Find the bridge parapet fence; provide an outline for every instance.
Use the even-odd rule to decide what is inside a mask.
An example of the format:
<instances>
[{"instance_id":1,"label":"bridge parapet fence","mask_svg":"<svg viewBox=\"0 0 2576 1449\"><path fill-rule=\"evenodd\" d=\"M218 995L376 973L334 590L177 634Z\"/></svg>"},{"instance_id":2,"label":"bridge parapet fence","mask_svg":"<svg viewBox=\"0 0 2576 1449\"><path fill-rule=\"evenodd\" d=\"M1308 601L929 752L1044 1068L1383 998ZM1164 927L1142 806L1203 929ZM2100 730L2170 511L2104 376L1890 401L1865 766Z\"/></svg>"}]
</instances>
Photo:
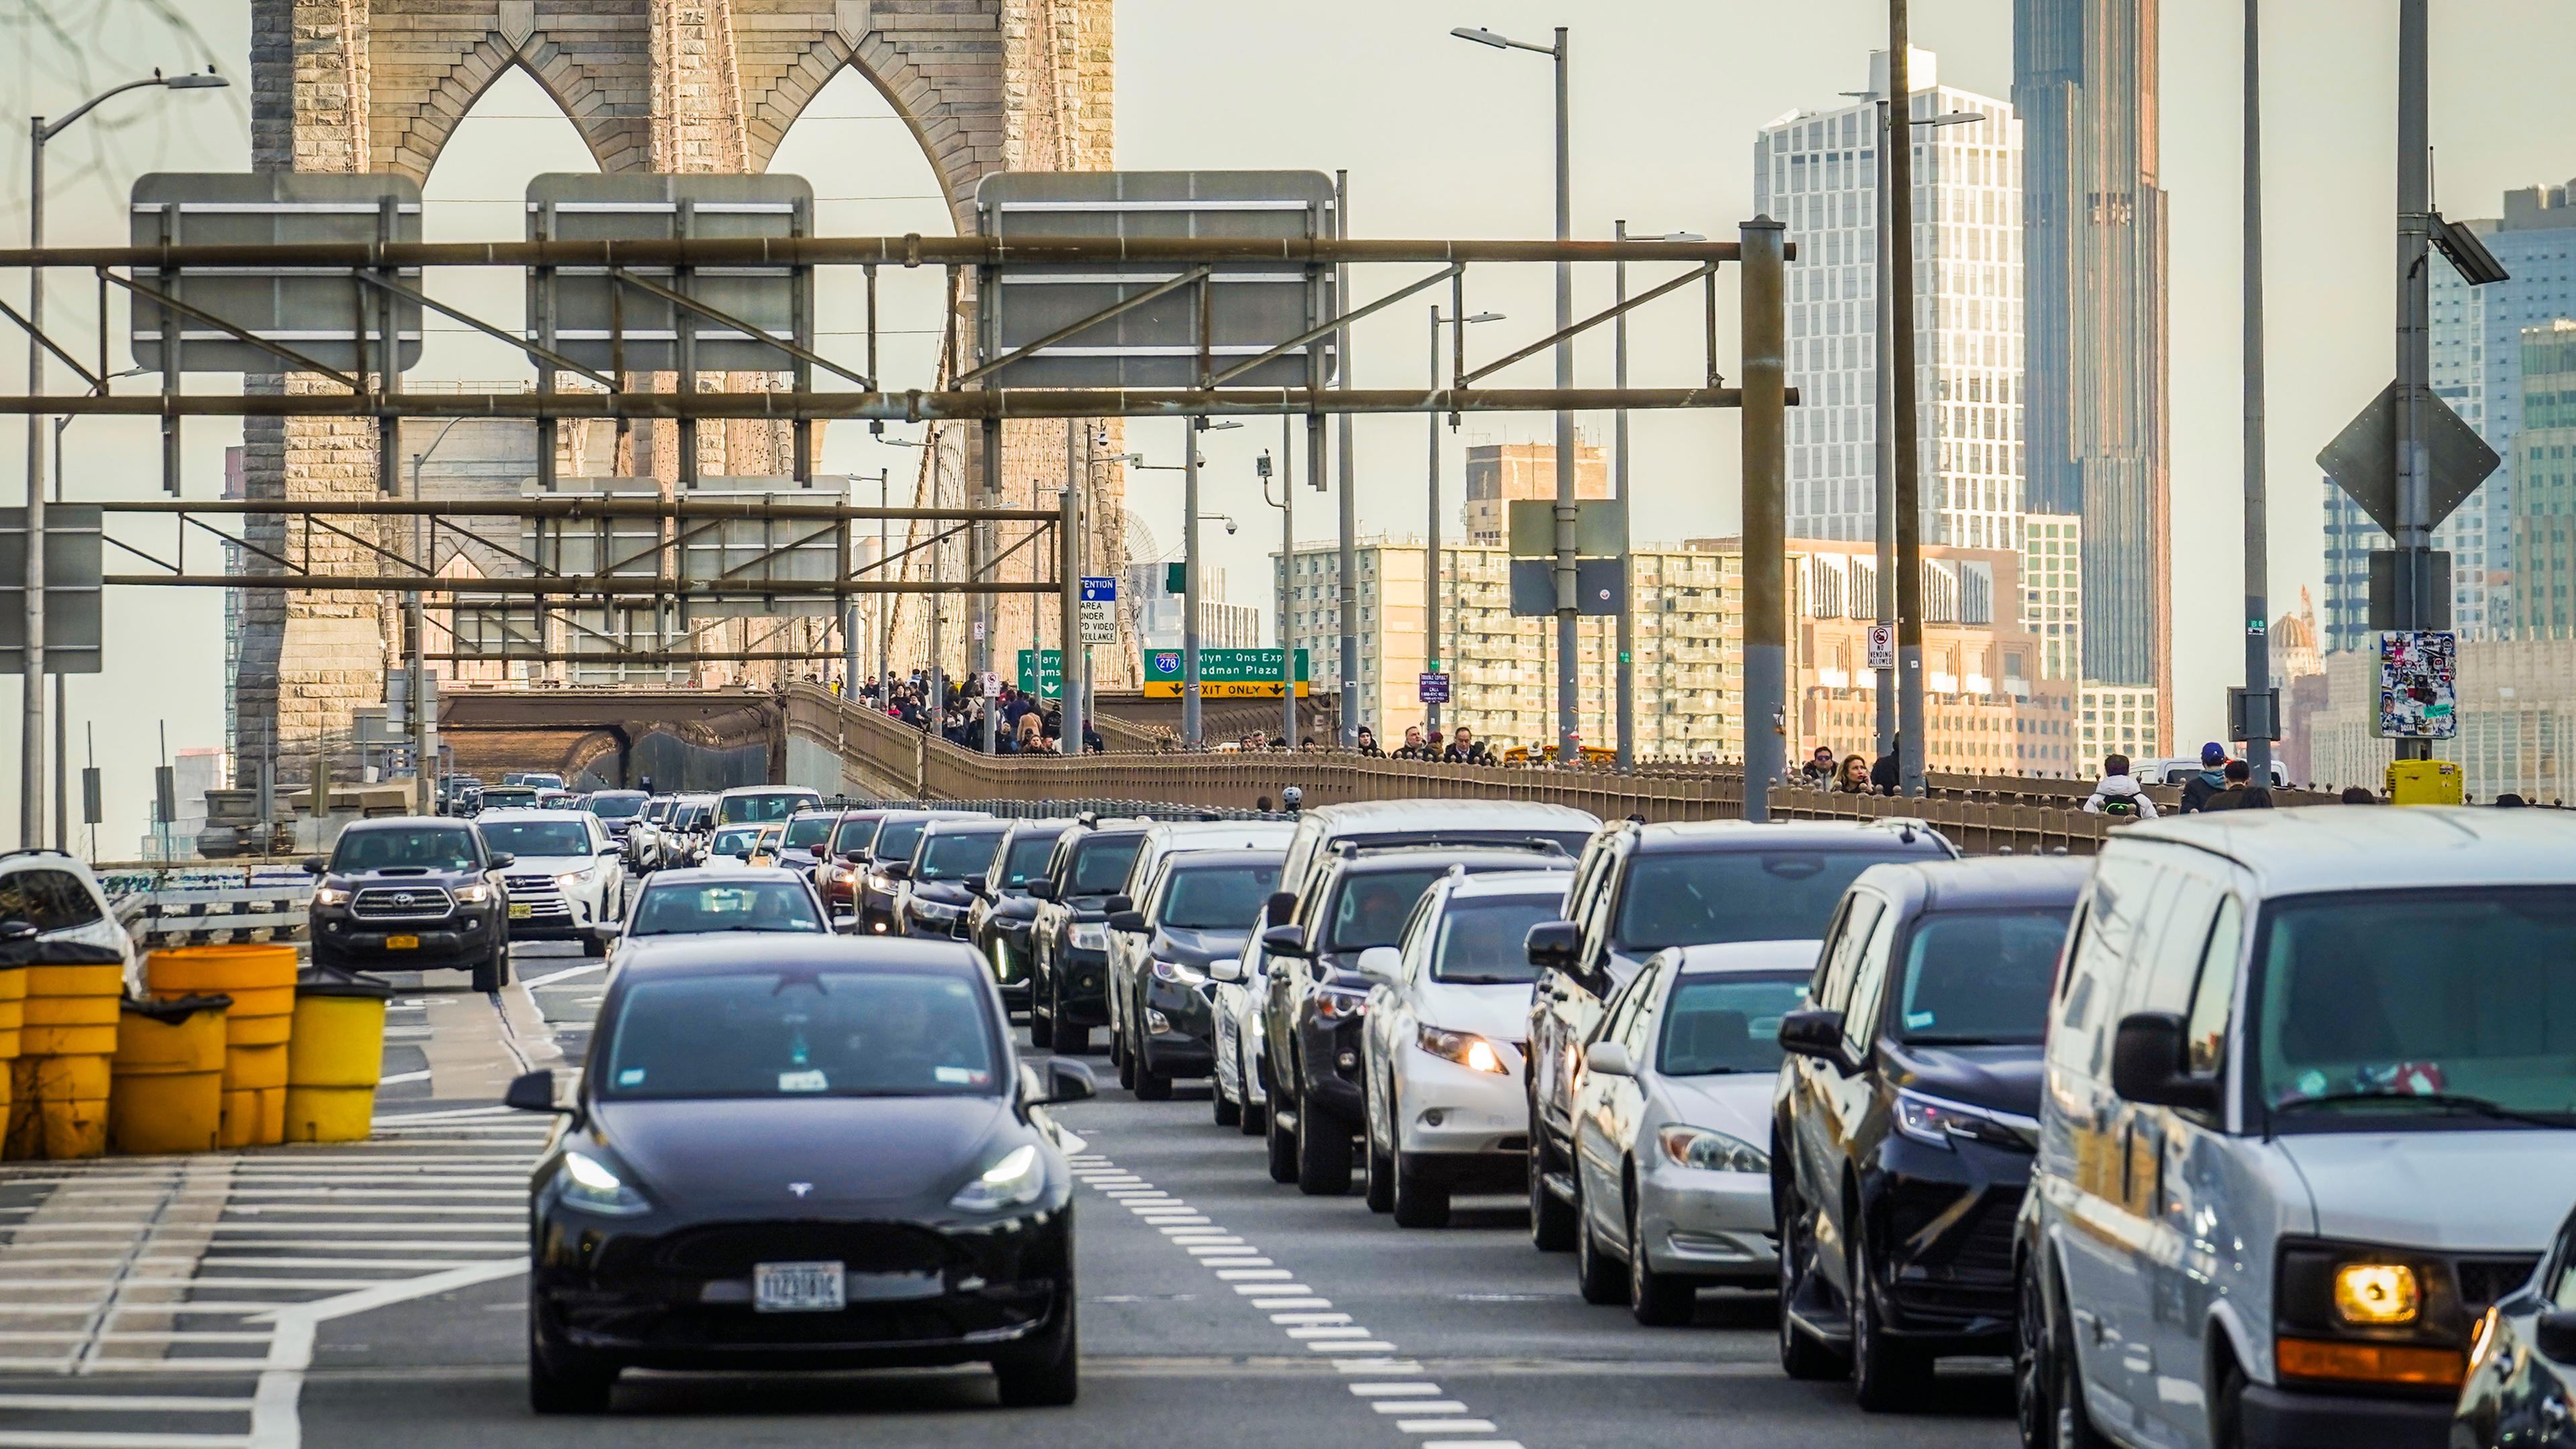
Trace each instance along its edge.
<instances>
[{"instance_id":1,"label":"bridge parapet fence","mask_svg":"<svg viewBox=\"0 0 2576 1449\"><path fill-rule=\"evenodd\" d=\"M1220 812L1250 816L1294 784L1308 806L1367 800L1422 798L1505 798L1569 805L1609 820L1635 815L1651 821L1741 818L1741 770L1712 765L1700 773L1619 774L1605 771L1448 765L1319 751L1087 756L990 756L961 748L868 708L850 706L821 688L799 685L788 691L788 729L837 749L865 774L912 798L992 808L995 800L1012 802L1009 813L1074 813L1086 807L1127 814ZM1978 799L1950 793L1909 800L1775 786L1770 797L1774 818L1816 820L1920 818L1972 853L2094 853L2114 826L2112 819L2030 799Z\"/></svg>"}]
</instances>

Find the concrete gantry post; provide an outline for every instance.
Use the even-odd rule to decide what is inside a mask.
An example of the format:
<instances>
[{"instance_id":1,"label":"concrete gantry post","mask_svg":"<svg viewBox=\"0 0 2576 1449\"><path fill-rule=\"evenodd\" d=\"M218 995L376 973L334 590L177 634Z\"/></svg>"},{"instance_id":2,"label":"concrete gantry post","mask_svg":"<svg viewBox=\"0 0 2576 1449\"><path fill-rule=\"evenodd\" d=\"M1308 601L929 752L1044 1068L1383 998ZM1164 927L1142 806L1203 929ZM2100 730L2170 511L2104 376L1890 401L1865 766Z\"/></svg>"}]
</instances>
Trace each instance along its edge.
<instances>
[{"instance_id":1,"label":"concrete gantry post","mask_svg":"<svg viewBox=\"0 0 2576 1449\"><path fill-rule=\"evenodd\" d=\"M1917 398L1913 231L1912 112L1907 0L1890 0L1889 97L1893 113L1884 166L1888 219L1884 242L1888 255L1890 329L1883 359L1890 376L1894 469L1895 593L1898 635L1897 790L1908 797L1923 794L1926 751L1924 705L1919 414Z\"/></svg>"},{"instance_id":2,"label":"concrete gantry post","mask_svg":"<svg viewBox=\"0 0 2576 1449\"><path fill-rule=\"evenodd\" d=\"M1742 496L1744 818L1754 821L1768 820L1768 788L1785 773L1788 620L1785 599L1785 225L1766 217L1740 226L1742 362L1741 406Z\"/></svg>"},{"instance_id":3,"label":"concrete gantry post","mask_svg":"<svg viewBox=\"0 0 2576 1449\"><path fill-rule=\"evenodd\" d=\"M2444 612L2433 597L2430 419L2429 319L2430 205L2426 0L2400 0L2397 129L2397 380L2395 446L2396 497L2394 626L2401 631L2433 628ZM2431 759L2430 738L2396 739L2394 752L2399 759Z\"/></svg>"}]
</instances>

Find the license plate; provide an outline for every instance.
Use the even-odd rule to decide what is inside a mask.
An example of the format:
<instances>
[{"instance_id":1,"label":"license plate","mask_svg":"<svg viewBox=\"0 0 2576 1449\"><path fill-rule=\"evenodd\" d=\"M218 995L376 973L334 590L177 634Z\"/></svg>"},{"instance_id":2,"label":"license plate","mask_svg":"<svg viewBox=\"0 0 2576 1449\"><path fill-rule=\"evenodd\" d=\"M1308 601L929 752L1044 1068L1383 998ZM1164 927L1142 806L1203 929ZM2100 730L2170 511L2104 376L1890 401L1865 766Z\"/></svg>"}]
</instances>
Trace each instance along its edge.
<instances>
[{"instance_id":1,"label":"license plate","mask_svg":"<svg viewBox=\"0 0 2576 1449\"><path fill-rule=\"evenodd\" d=\"M386 945L388 949L399 950L414 950L419 948L421 939L416 935L392 935L387 938Z\"/></svg>"},{"instance_id":2,"label":"license plate","mask_svg":"<svg viewBox=\"0 0 2576 1449\"><path fill-rule=\"evenodd\" d=\"M758 1312L806 1312L839 1311L846 1307L844 1264L840 1261L756 1263L754 1278L754 1307Z\"/></svg>"},{"instance_id":3,"label":"license plate","mask_svg":"<svg viewBox=\"0 0 2576 1449\"><path fill-rule=\"evenodd\" d=\"M508 908L508 918L514 920L531 918L533 914L533 905L526 903L513 903Z\"/></svg>"}]
</instances>

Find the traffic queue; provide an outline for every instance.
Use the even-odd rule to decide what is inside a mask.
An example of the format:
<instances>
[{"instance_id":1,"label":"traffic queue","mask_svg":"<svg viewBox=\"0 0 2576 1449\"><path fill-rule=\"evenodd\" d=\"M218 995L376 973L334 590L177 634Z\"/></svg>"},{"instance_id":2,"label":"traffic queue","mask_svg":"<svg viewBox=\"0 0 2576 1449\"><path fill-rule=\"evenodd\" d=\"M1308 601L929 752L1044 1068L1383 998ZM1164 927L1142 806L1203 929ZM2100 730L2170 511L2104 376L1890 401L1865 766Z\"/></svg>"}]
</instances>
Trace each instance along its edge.
<instances>
[{"instance_id":1,"label":"traffic queue","mask_svg":"<svg viewBox=\"0 0 2576 1449\"><path fill-rule=\"evenodd\" d=\"M316 896L316 941L355 955L399 875L467 918L451 946L486 986L492 935L562 928L521 907L563 901L612 965L604 1029L571 1105L530 1081L512 1099L574 1118L537 1180L539 1406L595 1407L620 1363L723 1362L757 1348L816 1363L992 1360L1011 1402L1061 1402L1074 1392L1072 1300L1061 1288L1062 1145L1045 1106L1087 1097L1095 1032L1121 1085L1148 1103L1204 1079L1214 1125L1260 1138L1259 1171L1307 1196L1360 1192L1404 1230L1439 1230L1460 1195L1520 1196L1535 1250L1567 1253L1580 1295L1661 1327L1691 1323L1704 1290L1765 1293L1788 1377L1847 1380L1865 1412L1921 1408L1940 1359L2009 1359L2020 1434L2028 1445L2576 1445L2576 833L2549 812L2331 806L2143 821L2115 832L2097 857L1966 857L1923 821L1607 823L1553 804L1430 800L1327 806L1282 819L1007 818L969 809L851 807L776 788L640 801L613 845L632 875L594 893L554 812L487 807L468 842L419 835L451 822L373 822L347 835ZM914 1162L918 1245L900 1251L811 1225L850 1185L764 1177L763 1142L845 1133L855 1159ZM1020 1237L964 1313L923 1257L940 1233L992 1234L994 1212ZM794 1312L876 1304L865 1341L813 1341ZM746 1228L738 1195L785 1192L798 1227ZM693 1265L685 1283L613 1280L641 1255ZM807 936L793 952L726 938L750 930ZM1023 1062L1007 1024L1018 1013L1046 1069ZM740 824L779 838L724 848Z\"/></svg>"}]
</instances>

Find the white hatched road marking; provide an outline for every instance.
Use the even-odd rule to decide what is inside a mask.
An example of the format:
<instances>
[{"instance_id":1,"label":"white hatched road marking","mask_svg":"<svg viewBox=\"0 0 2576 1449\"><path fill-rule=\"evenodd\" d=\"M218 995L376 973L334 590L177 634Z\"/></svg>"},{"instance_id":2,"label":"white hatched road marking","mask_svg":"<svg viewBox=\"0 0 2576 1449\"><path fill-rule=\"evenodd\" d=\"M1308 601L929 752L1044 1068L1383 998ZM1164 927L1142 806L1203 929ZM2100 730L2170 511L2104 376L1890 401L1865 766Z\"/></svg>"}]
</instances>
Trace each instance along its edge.
<instances>
[{"instance_id":1,"label":"white hatched road marking","mask_svg":"<svg viewBox=\"0 0 2576 1449\"><path fill-rule=\"evenodd\" d=\"M1068 1156L1076 1178L1156 1229L1224 1284L1265 1312L1290 1341L1317 1355L1354 1355L1327 1359L1340 1372L1370 1376L1346 1386L1397 1432L1406 1435L1489 1435L1499 1432L1494 1421L1470 1417L1464 1401L1443 1398L1440 1387L1424 1378L1420 1363L1396 1357L1396 1345L1376 1337L1307 1286L1293 1281L1294 1271L1276 1266L1255 1247L1190 1209L1186 1202L1091 1152ZM1518 1441L1506 1439L1428 1438L1408 1441L1410 1449L1524 1449Z\"/></svg>"}]
</instances>

